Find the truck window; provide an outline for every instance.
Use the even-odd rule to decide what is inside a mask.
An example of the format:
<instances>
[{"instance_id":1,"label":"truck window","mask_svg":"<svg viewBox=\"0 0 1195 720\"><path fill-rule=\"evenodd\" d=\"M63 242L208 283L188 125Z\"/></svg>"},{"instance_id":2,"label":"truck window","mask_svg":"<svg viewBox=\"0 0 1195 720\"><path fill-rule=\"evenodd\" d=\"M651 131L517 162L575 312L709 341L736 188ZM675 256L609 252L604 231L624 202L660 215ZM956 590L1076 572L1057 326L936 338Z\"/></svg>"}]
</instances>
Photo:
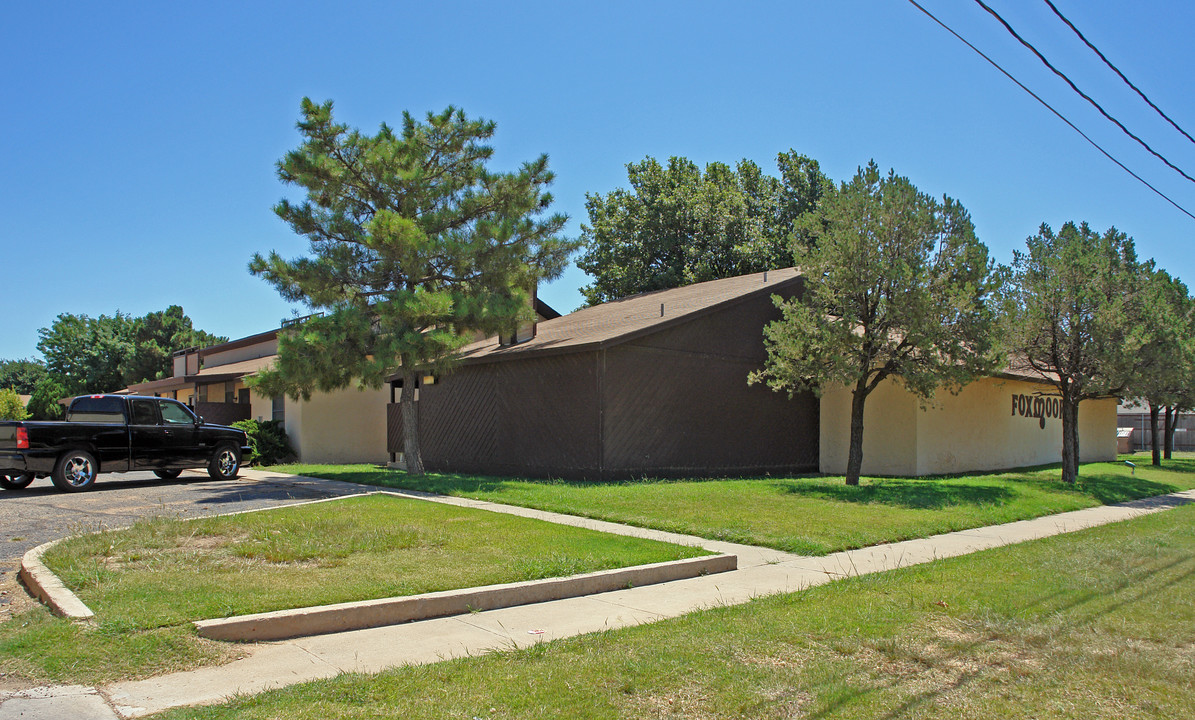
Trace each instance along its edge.
<instances>
[{"instance_id":1,"label":"truck window","mask_svg":"<svg viewBox=\"0 0 1195 720\"><path fill-rule=\"evenodd\" d=\"M159 425L157 413L154 402L149 400L133 400L131 403L131 416L130 424L135 425Z\"/></svg>"},{"instance_id":2,"label":"truck window","mask_svg":"<svg viewBox=\"0 0 1195 720\"><path fill-rule=\"evenodd\" d=\"M120 397L97 396L99 397L86 396L77 398L72 402L65 420L74 422L125 424L125 414L124 410L125 400Z\"/></svg>"},{"instance_id":3,"label":"truck window","mask_svg":"<svg viewBox=\"0 0 1195 720\"><path fill-rule=\"evenodd\" d=\"M159 401L159 407L164 424L194 424L194 417L185 407L178 403L167 401Z\"/></svg>"}]
</instances>

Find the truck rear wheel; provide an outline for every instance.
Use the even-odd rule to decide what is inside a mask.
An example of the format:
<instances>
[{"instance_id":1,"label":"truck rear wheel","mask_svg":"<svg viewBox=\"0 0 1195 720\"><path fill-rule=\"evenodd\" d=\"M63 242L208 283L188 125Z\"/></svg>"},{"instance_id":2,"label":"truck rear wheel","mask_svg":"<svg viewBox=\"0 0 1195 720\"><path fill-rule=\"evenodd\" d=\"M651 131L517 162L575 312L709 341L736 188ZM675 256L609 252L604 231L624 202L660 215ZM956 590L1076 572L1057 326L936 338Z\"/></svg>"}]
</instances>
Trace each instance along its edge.
<instances>
[{"instance_id":1,"label":"truck rear wheel","mask_svg":"<svg viewBox=\"0 0 1195 720\"><path fill-rule=\"evenodd\" d=\"M232 445L227 445L218 448L212 457L208 467L209 476L217 480L230 480L236 477L240 466L240 450Z\"/></svg>"},{"instance_id":2,"label":"truck rear wheel","mask_svg":"<svg viewBox=\"0 0 1195 720\"><path fill-rule=\"evenodd\" d=\"M52 474L52 481L57 488L66 492L75 492L89 489L94 483L99 469L93 456L89 452L81 450L72 450L60 457Z\"/></svg>"},{"instance_id":3,"label":"truck rear wheel","mask_svg":"<svg viewBox=\"0 0 1195 720\"><path fill-rule=\"evenodd\" d=\"M9 490L18 490L27 487L35 478L34 473L26 473L17 475L0 475L0 487Z\"/></svg>"}]
</instances>

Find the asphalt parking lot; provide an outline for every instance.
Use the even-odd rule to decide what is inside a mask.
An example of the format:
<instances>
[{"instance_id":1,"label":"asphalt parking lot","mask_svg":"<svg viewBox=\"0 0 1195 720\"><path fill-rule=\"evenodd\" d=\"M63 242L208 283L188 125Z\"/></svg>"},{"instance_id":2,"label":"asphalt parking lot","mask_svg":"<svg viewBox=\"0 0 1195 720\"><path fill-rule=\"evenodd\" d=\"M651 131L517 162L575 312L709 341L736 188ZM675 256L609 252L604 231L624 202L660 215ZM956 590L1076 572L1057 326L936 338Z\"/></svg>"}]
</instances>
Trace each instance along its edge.
<instances>
[{"instance_id":1,"label":"asphalt parking lot","mask_svg":"<svg viewBox=\"0 0 1195 720\"><path fill-rule=\"evenodd\" d=\"M232 481L214 481L203 471L186 471L176 480L162 481L149 472L100 475L92 489L81 493L59 492L48 478L37 480L26 489L17 491L0 490L0 571L14 571L26 551L41 544L73 533L128 526L143 517L161 516L185 518L255 509L366 491L363 487L346 483L279 478L255 479L253 470Z\"/></svg>"}]
</instances>

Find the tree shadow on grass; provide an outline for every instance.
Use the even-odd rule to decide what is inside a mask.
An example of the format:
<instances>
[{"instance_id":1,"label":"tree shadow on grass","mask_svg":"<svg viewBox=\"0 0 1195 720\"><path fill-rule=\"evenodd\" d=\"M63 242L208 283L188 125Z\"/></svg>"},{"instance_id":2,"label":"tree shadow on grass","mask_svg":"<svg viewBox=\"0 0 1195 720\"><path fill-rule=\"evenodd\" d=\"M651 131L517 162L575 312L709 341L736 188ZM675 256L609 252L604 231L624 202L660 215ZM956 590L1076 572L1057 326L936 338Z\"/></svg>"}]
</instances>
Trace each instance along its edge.
<instances>
[{"instance_id":1,"label":"tree shadow on grass","mask_svg":"<svg viewBox=\"0 0 1195 720\"><path fill-rule=\"evenodd\" d=\"M1110 473L1097 473L1089 471L1085 473L1081 471L1077 487L1080 491L1094 498L1103 504L1113 504L1176 492L1179 488L1177 486L1136 477Z\"/></svg>"},{"instance_id":2,"label":"tree shadow on grass","mask_svg":"<svg viewBox=\"0 0 1195 720\"><path fill-rule=\"evenodd\" d=\"M867 504L881 504L914 509L939 509L947 507L970 505L997 505L1009 503L1017 497L1017 493L1012 489L998 485L952 484L933 480L889 478L855 486L835 485L799 480L780 481L775 484L782 492L831 501Z\"/></svg>"}]
</instances>

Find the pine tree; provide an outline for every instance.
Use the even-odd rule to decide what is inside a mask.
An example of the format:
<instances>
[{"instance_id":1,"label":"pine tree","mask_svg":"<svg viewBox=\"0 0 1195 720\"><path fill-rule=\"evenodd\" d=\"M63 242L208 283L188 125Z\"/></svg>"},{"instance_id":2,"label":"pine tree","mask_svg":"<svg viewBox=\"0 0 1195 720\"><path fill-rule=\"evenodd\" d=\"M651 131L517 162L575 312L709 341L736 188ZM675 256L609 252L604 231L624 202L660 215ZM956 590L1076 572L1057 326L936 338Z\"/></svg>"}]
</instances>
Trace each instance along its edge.
<instances>
[{"instance_id":1,"label":"pine tree","mask_svg":"<svg viewBox=\"0 0 1195 720\"><path fill-rule=\"evenodd\" d=\"M808 278L804 295L787 301L776 299L783 317L765 327L766 367L750 376L750 382L766 382L773 390L811 390L819 395L826 386L847 385L853 391L846 484L858 485L863 459L864 410L868 395L885 379L898 377L905 389L926 400L941 386L956 388L975 374L991 368L989 294L993 287L987 248L976 237L968 212L957 202L947 197L941 202L917 190L907 179L892 172L882 177L874 161L821 200L821 209L806 216L800 228L807 240L795 242L795 264Z\"/></svg>"},{"instance_id":2,"label":"pine tree","mask_svg":"<svg viewBox=\"0 0 1195 720\"><path fill-rule=\"evenodd\" d=\"M529 298L538 281L558 277L578 243L560 236L567 216L547 213L553 197L546 191L554 177L545 154L508 173L487 170L495 124L450 107L421 121L405 112L400 132L383 123L373 136L334 122L331 101L319 104L303 99L298 127L304 141L277 164L279 179L304 190L307 197L296 205L284 199L274 207L277 215L310 241L311 256L287 260L274 253L253 256L249 268L275 286L282 296L323 313L280 334L277 366L257 377L256 384L265 394L309 398L311 393L356 385L378 387L388 375L399 373L403 385L400 400L406 467L411 474L423 473L413 392L420 375L450 370L456 352L476 333L509 332L531 313Z\"/></svg>"},{"instance_id":3,"label":"pine tree","mask_svg":"<svg viewBox=\"0 0 1195 720\"><path fill-rule=\"evenodd\" d=\"M1149 358L1146 346L1150 339L1144 308L1144 275L1131 238L1112 227L1101 234L1083 223L1068 222L1056 233L1043 222L1037 234L1028 238L1025 252L1015 251L1012 265L1005 270L1001 320L1003 343L1013 362L1023 362L1052 386L1061 403L1062 434L1062 479L1071 484L1077 482L1080 458L1078 420L1081 401L1118 395L1136 378Z\"/></svg>"}]
</instances>

